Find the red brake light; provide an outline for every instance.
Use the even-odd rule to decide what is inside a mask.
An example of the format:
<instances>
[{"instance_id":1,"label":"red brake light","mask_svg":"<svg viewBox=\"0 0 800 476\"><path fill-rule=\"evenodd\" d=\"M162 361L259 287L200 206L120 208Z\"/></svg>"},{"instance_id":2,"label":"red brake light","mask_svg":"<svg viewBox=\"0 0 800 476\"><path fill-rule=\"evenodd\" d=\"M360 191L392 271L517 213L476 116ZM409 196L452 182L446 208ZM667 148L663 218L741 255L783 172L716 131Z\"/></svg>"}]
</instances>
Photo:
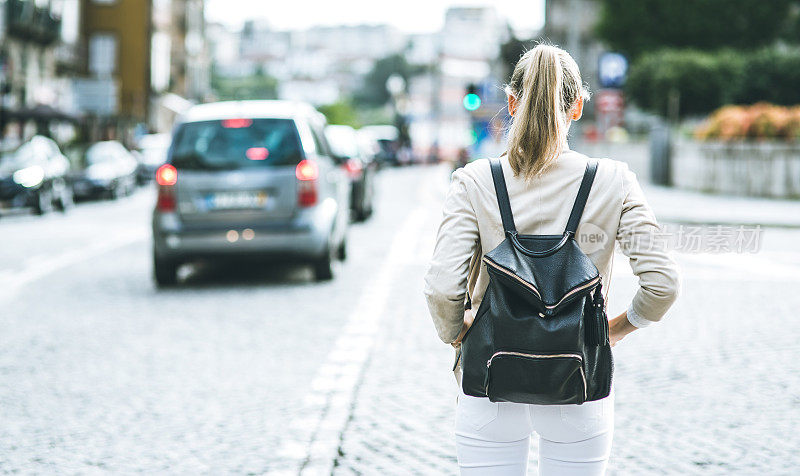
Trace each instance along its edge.
<instances>
[{"instance_id":1,"label":"red brake light","mask_svg":"<svg viewBox=\"0 0 800 476\"><path fill-rule=\"evenodd\" d=\"M159 185L164 186L171 186L177 184L177 171L175 167L170 164L165 164L158 168L156 174L156 180Z\"/></svg>"},{"instance_id":2,"label":"red brake light","mask_svg":"<svg viewBox=\"0 0 800 476\"><path fill-rule=\"evenodd\" d=\"M318 166L315 162L307 160L303 160L296 165L296 176L299 181L298 186L298 204L303 207L311 206L316 204L318 199L316 179L318 178L319 172Z\"/></svg>"},{"instance_id":3,"label":"red brake light","mask_svg":"<svg viewBox=\"0 0 800 476\"><path fill-rule=\"evenodd\" d=\"M225 128L245 128L250 126L254 122L250 119L227 119L222 121L222 126Z\"/></svg>"},{"instance_id":4,"label":"red brake light","mask_svg":"<svg viewBox=\"0 0 800 476\"><path fill-rule=\"evenodd\" d=\"M319 172L317 164L311 161L307 160L303 160L297 164L296 171L296 176L298 180L305 181L312 181L317 179Z\"/></svg>"},{"instance_id":5,"label":"red brake light","mask_svg":"<svg viewBox=\"0 0 800 476\"><path fill-rule=\"evenodd\" d=\"M160 212L174 212L176 208L176 201L174 193L172 189L159 188L156 207Z\"/></svg>"},{"instance_id":6,"label":"red brake light","mask_svg":"<svg viewBox=\"0 0 800 476\"><path fill-rule=\"evenodd\" d=\"M359 160L351 158L345 162L344 167L347 173L351 178L355 178L359 177L363 169L363 168Z\"/></svg>"},{"instance_id":7,"label":"red brake light","mask_svg":"<svg viewBox=\"0 0 800 476\"><path fill-rule=\"evenodd\" d=\"M269 156L269 152L267 148L263 147L253 147L246 150L246 154L245 154L248 159L253 160L259 161L264 160Z\"/></svg>"}]
</instances>

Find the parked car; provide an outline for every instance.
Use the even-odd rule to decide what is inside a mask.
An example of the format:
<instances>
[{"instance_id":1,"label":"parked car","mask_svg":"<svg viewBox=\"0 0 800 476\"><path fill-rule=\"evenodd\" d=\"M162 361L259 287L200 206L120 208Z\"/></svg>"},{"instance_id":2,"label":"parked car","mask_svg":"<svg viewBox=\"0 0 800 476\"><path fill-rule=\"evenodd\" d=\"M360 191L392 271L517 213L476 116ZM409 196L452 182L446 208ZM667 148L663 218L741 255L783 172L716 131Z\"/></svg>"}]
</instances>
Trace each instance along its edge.
<instances>
[{"instance_id":1,"label":"parked car","mask_svg":"<svg viewBox=\"0 0 800 476\"><path fill-rule=\"evenodd\" d=\"M63 211L70 207L73 202L72 192L68 182L69 162L52 139L37 135L15 149L0 156L0 210L23 207L31 207L36 214L43 214L56 208Z\"/></svg>"},{"instance_id":2,"label":"parked car","mask_svg":"<svg viewBox=\"0 0 800 476\"><path fill-rule=\"evenodd\" d=\"M309 104L284 101L230 101L193 106L178 121L167 163L157 170L158 197L152 220L154 277L159 286L175 284L177 269L182 263L199 258L230 257L247 257L286 258L312 264L316 280L327 280L333 277L333 261L346 257L346 235L349 219L350 186L343 168L332 155L324 134L325 118Z\"/></svg>"},{"instance_id":3,"label":"parked car","mask_svg":"<svg viewBox=\"0 0 800 476\"><path fill-rule=\"evenodd\" d=\"M375 155L375 159L382 165L393 165L391 166L401 165L399 154L399 147L398 143L399 133L395 126L387 125L375 125L371 126L366 126L360 129L361 133L370 136L377 145Z\"/></svg>"},{"instance_id":4,"label":"parked car","mask_svg":"<svg viewBox=\"0 0 800 476\"><path fill-rule=\"evenodd\" d=\"M376 168L376 164L361 148L356 131L352 127L345 125L330 125L325 130L326 137L334 155L343 163L351 185L351 201L350 206L353 217L358 221L362 221L368 218L373 212L374 183Z\"/></svg>"},{"instance_id":5,"label":"parked car","mask_svg":"<svg viewBox=\"0 0 800 476\"><path fill-rule=\"evenodd\" d=\"M137 172L137 181L140 185L154 180L156 170L166 162L168 150L171 142L171 138L170 134L164 133L158 134L150 134L142 136L137 143L137 159L138 163Z\"/></svg>"},{"instance_id":6,"label":"parked car","mask_svg":"<svg viewBox=\"0 0 800 476\"><path fill-rule=\"evenodd\" d=\"M91 198L100 197L115 198L128 195L134 191L136 186L136 180L137 162L133 155L118 141L103 141L88 145L77 145L69 151L75 166L72 175L73 192L77 198Z\"/></svg>"}]
</instances>

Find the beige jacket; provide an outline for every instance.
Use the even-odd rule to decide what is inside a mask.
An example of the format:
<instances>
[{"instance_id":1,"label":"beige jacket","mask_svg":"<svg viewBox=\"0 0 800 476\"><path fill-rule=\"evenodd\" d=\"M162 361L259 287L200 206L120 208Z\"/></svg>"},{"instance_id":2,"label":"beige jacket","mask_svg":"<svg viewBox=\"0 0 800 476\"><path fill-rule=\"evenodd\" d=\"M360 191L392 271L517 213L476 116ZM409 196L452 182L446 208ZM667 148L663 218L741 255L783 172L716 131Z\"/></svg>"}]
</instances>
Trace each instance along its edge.
<instances>
[{"instance_id":1,"label":"beige jacket","mask_svg":"<svg viewBox=\"0 0 800 476\"><path fill-rule=\"evenodd\" d=\"M615 242L619 242L621 250L629 259L633 272L639 279L639 287L628 309L628 319L638 327L643 327L662 318L677 296L679 288L679 273L654 215L647 203L635 175L623 162L599 158L599 167L576 236L581 247L597 267L603 278L603 288L607 290ZM433 256L425 280L425 296L437 333L443 342L452 343L462 328L467 290L471 299L473 310L477 311L488 283L488 274L481 260L484 253L490 251L502 242L504 235L488 159L473 161L453 174L444 204L443 218L439 228ZM501 159L515 223L520 234L562 234L582 178L588 157L565 147L558 159L540 176L528 182L513 174L506 156Z\"/></svg>"}]
</instances>

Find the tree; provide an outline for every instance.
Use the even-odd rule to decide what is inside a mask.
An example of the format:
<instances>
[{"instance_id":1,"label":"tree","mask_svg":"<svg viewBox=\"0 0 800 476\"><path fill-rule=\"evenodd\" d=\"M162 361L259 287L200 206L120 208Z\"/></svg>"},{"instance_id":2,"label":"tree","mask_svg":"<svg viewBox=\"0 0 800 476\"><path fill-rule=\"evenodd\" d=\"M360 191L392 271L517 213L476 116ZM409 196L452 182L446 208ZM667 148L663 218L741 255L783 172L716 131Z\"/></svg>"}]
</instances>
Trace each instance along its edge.
<instances>
[{"instance_id":1,"label":"tree","mask_svg":"<svg viewBox=\"0 0 800 476\"><path fill-rule=\"evenodd\" d=\"M535 46L535 40L524 40L518 39L511 30L510 33L509 40L502 44L500 48L500 59L506 69L505 78L506 76L506 81L510 81L510 78L516 64L524 53Z\"/></svg>"},{"instance_id":2,"label":"tree","mask_svg":"<svg viewBox=\"0 0 800 476\"><path fill-rule=\"evenodd\" d=\"M321 113L325 115L329 124L346 125L357 128L361 125L356 112L353 107L350 101L346 100L340 100L331 104L321 106L318 108Z\"/></svg>"},{"instance_id":3,"label":"tree","mask_svg":"<svg viewBox=\"0 0 800 476\"><path fill-rule=\"evenodd\" d=\"M354 100L357 106L373 107L385 105L391 98L390 92L386 89L386 81L393 74L398 74L408 83L410 78L422 72L424 68L411 66L402 54L394 54L387 57L377 60L370 72L363 79L363 84L361 89L354 94Z\"/></svg>"},{"instance_id":4,"label":"tree","mask_svg":"<svg viewBox=\"0 0 800 476\"><path fill-rule=\"evenodd\" d=\"M666 116L670 96L677 93L679 100L679 112L682 117L707 113L725 104L752 104L763 101L784 105L800 104L800 47L783 47L775 46L744 52L733 50L724 50L709 52L690 49L667 49L657 52L644 54L635 61L630 70L625 89L627 94L639 107Z\"/></svg>"},{"instance_id":5,"label":"tree","mask_svg":"<svg viewBox=\"0 0 800 476\"><path fill-rule=\"evenodd\" d=\"M254 75L242 77L225 77L216 75L212 75L211 86L217 97L221 100L277 99L277 80L267 74L260 68Z\"/></svg>"},{"instance_id":6,"label":"tree","mask_svg":"<svg viewBox=\"0 0 800 476\"><path fill-rule=\"evenodd\" d=\"M597 33L611 48L635 58L644 53L668 47L708 50L723 48L751 49L772 44L778 39L797 34L788 23L797 22L797 0L771 0L767 1L745 0L599 0L602 4L600 17L597 27Z\"/></svg>"}]
</instances>

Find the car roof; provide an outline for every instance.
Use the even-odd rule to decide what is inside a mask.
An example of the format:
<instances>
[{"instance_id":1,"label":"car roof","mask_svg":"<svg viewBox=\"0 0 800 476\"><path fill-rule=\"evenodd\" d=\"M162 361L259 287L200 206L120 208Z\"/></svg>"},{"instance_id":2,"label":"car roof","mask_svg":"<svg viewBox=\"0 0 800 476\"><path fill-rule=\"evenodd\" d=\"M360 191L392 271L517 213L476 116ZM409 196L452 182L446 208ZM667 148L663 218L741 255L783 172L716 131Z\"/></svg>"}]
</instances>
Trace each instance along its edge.
<instances>
[{"instance_id":1,"label":"car roof","mask_svg":"<svg viewBox=\"0 0 800 476\"><path fill-rule=\"evenodd\" d=\"M246 118L276 118L289 119L306 118L320 114L308 103L294 101L274 100L246 100L244 101L225 101L209 103L193 106L186 111L179 120L183 122L194 122L223 119Z\"/></svg>"}]
</instances>

